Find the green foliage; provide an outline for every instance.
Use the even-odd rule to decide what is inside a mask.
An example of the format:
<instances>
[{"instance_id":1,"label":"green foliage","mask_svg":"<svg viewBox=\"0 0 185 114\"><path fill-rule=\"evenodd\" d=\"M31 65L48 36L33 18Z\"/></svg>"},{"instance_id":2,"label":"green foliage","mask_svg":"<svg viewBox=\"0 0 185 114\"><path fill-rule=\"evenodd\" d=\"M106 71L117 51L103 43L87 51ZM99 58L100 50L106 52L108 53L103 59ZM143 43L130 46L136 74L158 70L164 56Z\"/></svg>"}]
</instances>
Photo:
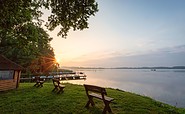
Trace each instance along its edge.
<instances>
[{"instance_id":1,"label":"green foliage","mask_svg":"<svg viewBox=\"0 0 185 114\"><path fill-rule=\"evenodd\" d=\"M30 6L31 2L30 0L0 0L0 15L1 13L0 17L1 21L0 19L0 25L1 29L9 29L15 27L17 25L23 24L24 23L28 21L31 21L32 17L31 12L32 14L32 10Z\"/></svg>"},{"instance_id":2,"label":"green foliage","mask_svg":"<svg viewBox=\"0 0 185 114\"><path fill-rule=\"evenodd\" d=\"M54 55L54 49L50 46L50 42L52 39L47 33L41 26L43 21L39 18L42 16L41 8L45 8L52 11L51 15L48 17L48 21L46 25L49 30L54 30L57 26L61 26L61 31L59 31L58 35L62 35L62 37L66 37L68 31L72 28L75 30L82 30L88 27L88 18L93 15L98 11L97 7L97 3L93 0L0 0L0 54L2 54L11 60L25 67L27 72L47 72L57 66Z\"/></svg>"},{"instance_id":3,"label":"green foliage","mask_svg":"<svg viewBox=\"0 0 185 114\"><path fill-rule=\"evenodd\" d=\"M95 14L98 10L98 4L94 1L96 0L12 0L1 0L0 3L0 8L1 6L0 13L0 26L0 30L4 29L9 30L14 30L16 26L19 26L28 22L33 22L38 25L42 25L43 20L42 20L38 18L42 16L43 13L39 10L44 7L49 10L51 10L51 14L48 18L48 21L46 25L48 29L52 31L53 30L58 26L62 28L61 29L58 34L58 35L62 35L62 37L66 37L68 32L71 28L74 30L82 30L86 28L88 28L88 19L89 19L91 15L95 15Z\"/></svg>"},{"instance_id":4,"label":"green foliage","mask_svg":"<svg viewBox=\"0 0 185 114\"><path fill-rule=\"evenodd\" d=\"M49 65L47 64L49 67L52 63L53 65L55 61L54 54L54 52L50 45L50 41L52 40L46 32L41 28L37 26L32 23L27 23L23 25L18 27L17 26L15 30L13 30L14 34L11 34L13 35L9 37L9 34L1 39L3 39L0 43L0 53L6 56L6 57L19 64L28 69L25 70L29 70L33 69L33 67L29 65L33 65L34 64L35 66L40 68L42 63L41 61L48 62L46 63L50 63ZM53 63L50 62L51 58L53 62ZM48 58L50 59L45 59Z\"/></svg>"},{"instance_id":5,"label":"green foliage","mask_svg":"<svg viewBox=\"0 0 185 114\"><path fill-rule=\"evenodd\" d=\"M20 87L16 90L6 91L8 92L2 92L0 95L0 107L1 113L7 113L5 114L12 113L37 113L42 114L56 113L67 114L71 113L82 114L98 114L102 113L102 112L104 105L102 101L97 99L94 99L95 103L95 107L89 107L91 108L87 109L84 107L88 99L86 95L84 87L80 85L75 85L67 83L62 83L67 86L64 88L64 93L60 94L58 94L51 92L54 87L52 83L48 83L44 83L44 87L40 88L37 88L33 87L34 83L20 83ZM185 109L176 108L172 106L161 103L150 98L127 92L120 91L113 89L106 89L108 94L108 96L115 98L115 99L110 105L111 108L114 114L120 114L172 114L181 114L185 113Z\"/></svg>"},{"instance_id":6,"label":"green foliage","mask_svg":"<svg viewBox=\"0 0 185 114\"><path fill-rule=\"evenodd\" d=\"M46 32L41 28L37 22L32 22L32 20L37 18L41 16L41 12L37 11L38 8L35 3L34 3L30 0L1 0L0 3L0 54L4 55L8 58L17 63L25 67L29 66L32 60L36 59L40 56L44 54L45 55L51 52L54 57L54 53L49 43L52 40ZM45 52L47 51L48 53Z\"/></svg>"},{"instance_id":7,"label":"green foliage","mask_svg":"<svg viewBox=\"0 0 185 114\"><path fill-rule=\"evenodd\" d=\"M65 37L67 36L67 32L72 28L74 29L72 30L83 30L84 28L88 28L88 20L91 15L95 15L95 14L98 10L98 4L94 1L96 0L50 0L52 1L48 1L48 2L50 6L52 11L51 14L48 19L49 23L48 22L46 26L47 26L49 30L53 30L58 26L60 25L61 26L61 30L59 31L58 36L61 35L63 36L61 37Z\"/></svg>"}]
</instances>

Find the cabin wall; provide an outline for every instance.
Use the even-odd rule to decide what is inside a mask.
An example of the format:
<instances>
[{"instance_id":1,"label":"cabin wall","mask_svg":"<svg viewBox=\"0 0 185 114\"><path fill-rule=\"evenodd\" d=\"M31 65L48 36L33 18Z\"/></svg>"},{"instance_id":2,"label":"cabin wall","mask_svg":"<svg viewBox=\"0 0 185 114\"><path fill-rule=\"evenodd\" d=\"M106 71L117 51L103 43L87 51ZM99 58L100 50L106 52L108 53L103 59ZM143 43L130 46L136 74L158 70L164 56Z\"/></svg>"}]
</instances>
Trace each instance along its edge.
<instances>
[{"instance_id":1,"label":"cabin wall","mask_svg":"<svg viewBox=\"0 0 185 114\"><path fill-rule=\"evenodd\" d=\"M15 89L18 87L20 79L20 73L21 75L20 71L14 71L14 78L13 79L5 80L0 80L0 91L4 91L8 90Z\"/></svg>"},{"instance_id":2,"label":"cabin wall","mask_svg":"<svg viewBox=\"0 0 185 114\"><path fill-rule=\"evenodd\" d=\"M21 71L16 71L15 74L15 78L14 79L16 82L16 88L20 87L19 86L20 81Z\"/></svg>"}]
</instances>

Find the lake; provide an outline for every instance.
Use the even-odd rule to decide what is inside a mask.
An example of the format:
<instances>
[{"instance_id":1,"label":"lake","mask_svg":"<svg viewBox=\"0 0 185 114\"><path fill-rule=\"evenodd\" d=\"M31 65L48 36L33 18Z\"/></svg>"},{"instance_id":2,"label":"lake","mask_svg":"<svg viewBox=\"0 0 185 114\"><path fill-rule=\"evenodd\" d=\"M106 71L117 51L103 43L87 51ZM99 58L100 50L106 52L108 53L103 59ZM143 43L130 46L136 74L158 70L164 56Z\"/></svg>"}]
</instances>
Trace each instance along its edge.
<instances>
[{"instance_id":1,"label":"lake","mask_svg":"<svg viewBox=\"0 0 185 114\"><path fill-rule=\"evenodd\" d=\"M77 84L91 84L106 87L117 88L122 90L131 92L146 96L148 96L156 100L178 107L185 107L185 69L157 69L156 71L152 71L149 69L79 69L75 71L81 71L85 73L87 75L87 79L85 81L81 80L77 81L69 81L69 82Z\"/></svg>"}]
</instances>

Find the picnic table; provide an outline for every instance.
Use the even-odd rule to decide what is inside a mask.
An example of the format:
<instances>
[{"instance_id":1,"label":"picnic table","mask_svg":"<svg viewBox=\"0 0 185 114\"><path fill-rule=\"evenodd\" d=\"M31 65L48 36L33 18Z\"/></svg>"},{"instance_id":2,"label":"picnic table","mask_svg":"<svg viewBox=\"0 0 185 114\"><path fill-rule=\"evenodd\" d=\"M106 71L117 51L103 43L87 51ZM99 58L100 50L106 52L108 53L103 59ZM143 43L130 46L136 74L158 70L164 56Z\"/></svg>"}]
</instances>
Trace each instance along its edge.
<instances>
[{"instance_id":1,"label":"picnic table","mask_svg":"<svg viewBox=\"0 0 185 114\"><path fill-rule=\"evenodd\" d=\"M43 87L44 79L40 78L40 76L35 76L35 80L36 84L33 86L39 87Z\"/></svg>"}]
</instances>

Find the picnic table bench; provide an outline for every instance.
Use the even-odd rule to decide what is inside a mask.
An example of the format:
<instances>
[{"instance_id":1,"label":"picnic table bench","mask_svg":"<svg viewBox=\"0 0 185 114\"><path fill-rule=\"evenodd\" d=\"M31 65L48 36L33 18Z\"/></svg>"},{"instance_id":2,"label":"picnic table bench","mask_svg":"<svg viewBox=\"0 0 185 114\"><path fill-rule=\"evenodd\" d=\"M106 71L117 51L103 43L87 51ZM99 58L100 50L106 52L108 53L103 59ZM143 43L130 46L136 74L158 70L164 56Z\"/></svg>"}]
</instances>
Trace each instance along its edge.
<instances>
[{"instance_id":1,"label":"picnic table bench","mask_svg":"<svg viewBox=\"0 0 185 114\"><path fill-rule=\"evenodd\" d=\"M40 76L35 76L35 80L36 84L33 86L39 87L43 87L44 79L41 79Z\"/></svg>"},{"instance_id":2,"label":"picnic table bench","mask_svg":"<svg viewBox=\"0 0 185 114\"><path fill-rule=\"evenodd\" d=\"M106 110L107 111L110 113L112 113L112 111L109 105L111 102L112 101L115 99L107 96L106 97L107 93L105 89L105 88L92 85L90 85L84 84L84 85L86 92L86 93L88 97L88 101L85 107L88 108L90 103L93 107L95 104L93 100L93 98L97 98L98 99L103 100L103 101L105 105L102 113L105 114L106 114Z\"/></svg>"},{"instance_id":3,"label":"picnic table bench","mask_svg":"<svg viewBox=\"0 0 185 114\"><path fill-rule=\"evenodd\" d=\"M53 80L54 89L51 91L56 91L58 93L63 92L61 93L65 92L63 90L65 87L66 86L61 84L59 79L55 78L51 79Z\"/></svg>"}]
</instances>

